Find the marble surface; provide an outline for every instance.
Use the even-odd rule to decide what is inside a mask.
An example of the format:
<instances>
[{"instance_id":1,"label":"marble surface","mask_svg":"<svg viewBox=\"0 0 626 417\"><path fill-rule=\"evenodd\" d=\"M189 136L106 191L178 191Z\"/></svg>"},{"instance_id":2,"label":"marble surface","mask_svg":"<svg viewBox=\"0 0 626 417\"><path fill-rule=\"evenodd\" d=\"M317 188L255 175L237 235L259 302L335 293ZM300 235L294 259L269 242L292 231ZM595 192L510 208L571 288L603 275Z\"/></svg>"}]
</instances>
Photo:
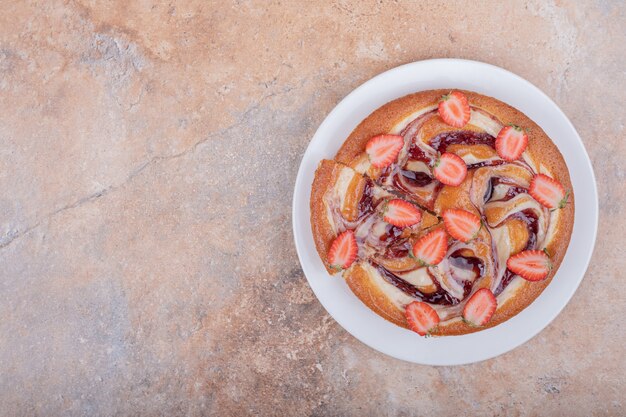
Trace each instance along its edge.
<instances>
[{"instance_id":1,"label":"marble surface","mask_svg":"<svg viewBox=\"0 0 626 417\"><path fill-rule=\"evenodd\" d=\"M0 1L0 415L275 415L304 416L497 415L520 416L553 415L626 415L625 285L625 165L625 3L617 0L553 1L429 2L357 1L316 2L128 1ZM532 341L496 359L468 366L435 368L408 364L379 354L352 338L330 318L307 286L291 240L291 196L299 161L317 126L342 97L371 76L400 64L433 57L456 57L480 60L507 68L536 84L561 106L581 135L596 169L602 213L594 258L578 292L559 317Z\"/></svg>"}]
</instances>

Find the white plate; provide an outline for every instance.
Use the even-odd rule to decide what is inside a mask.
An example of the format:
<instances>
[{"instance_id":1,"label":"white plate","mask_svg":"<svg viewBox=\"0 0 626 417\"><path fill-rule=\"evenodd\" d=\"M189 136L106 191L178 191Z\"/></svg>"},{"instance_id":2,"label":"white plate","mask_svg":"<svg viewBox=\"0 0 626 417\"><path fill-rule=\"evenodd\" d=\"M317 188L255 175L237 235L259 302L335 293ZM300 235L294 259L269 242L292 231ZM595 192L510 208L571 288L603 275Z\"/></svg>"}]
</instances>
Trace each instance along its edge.
<instances>
[{"instance_id":1,"label":"white plate","mask_svg":"<svg viewBox=\"0 0 626 417\"><path fill-rule=\"evenodd\" d=\"M329 313L339 324L360 341L385 354L411 362L432 365L453 365L471 363L494 357L517 347L533 337L550 323L566 305L581 282L591 257L596 237L598 218L598 200L595 179L591 163L580 138L572 124L556 104L534 85L516 75L501 68L480 62L454 59L437 59L416 62L398 67L378 75L357 88L337 105L320 126L304 154L296 180L293 201L293 228L296 247L302 267L311 287L319 300ZM423 338L412 332L388 322L370 310L352 293L343 279L329 276L316 251L310 225L310 193L315 170L320 160L333 158L345 139L358 124L373 111L392 100L417 91L442 88L470 90L496 98L517 108L538 123L559 148L568 165L576 199L574 226L570 245L558 272L548 287L531 305L511 319L493 328L467 335L433 338Z\"/></svg>"}]
</instances>

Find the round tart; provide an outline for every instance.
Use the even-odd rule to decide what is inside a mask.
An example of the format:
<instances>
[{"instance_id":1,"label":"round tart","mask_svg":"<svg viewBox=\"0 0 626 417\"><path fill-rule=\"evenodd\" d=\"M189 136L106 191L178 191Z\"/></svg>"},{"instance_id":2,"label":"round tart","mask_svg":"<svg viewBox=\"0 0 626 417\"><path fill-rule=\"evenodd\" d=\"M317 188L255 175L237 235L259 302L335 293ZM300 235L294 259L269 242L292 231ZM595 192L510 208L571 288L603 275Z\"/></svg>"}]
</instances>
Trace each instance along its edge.
<instances>
[{"instance_id":1,"label":"round tart","mask_svg":"<svg viewBox=\"0 0 626 417\"><path fill-rule=\"evenodd\" d=\"M317 250L329 273L340 272L355 295L376 313L397 325L411 329L422 335L459 335L494 326L512 317L530 304L547 286L558 269L568 245L573 226L574 202L568 170L560 152L539 126L519 111L493 98L467 91L433 90L409 95L386 104L364 119L345 141L333 160L322 160L315 174L311 195L311 225Z\"/></svg>"}]
</instances>

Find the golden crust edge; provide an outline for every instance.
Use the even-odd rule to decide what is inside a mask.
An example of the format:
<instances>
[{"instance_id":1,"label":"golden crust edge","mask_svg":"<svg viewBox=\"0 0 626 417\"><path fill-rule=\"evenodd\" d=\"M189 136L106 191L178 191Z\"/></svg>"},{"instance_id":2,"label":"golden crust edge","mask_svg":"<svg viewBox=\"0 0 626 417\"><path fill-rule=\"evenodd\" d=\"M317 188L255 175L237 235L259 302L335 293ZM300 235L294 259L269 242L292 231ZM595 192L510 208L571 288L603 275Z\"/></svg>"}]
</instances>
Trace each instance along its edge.
<instances>
[{"instance_id":1,"label":"golden crust edge","mask_svg":"<svg viewBox=\"0 0 626 417\"><path fill-rule=\"evenodd\" d=\"M328 252L332 243L335 238L335 232L332 226L328 221L325 204L323 199L328 189L333 187L336 180L336 171L337 163L332 160L322 160L317 167L312 185L310 201L310 219L312 232L317 251L328 273L332 275L338 272L330 268L327 258Z\"/></svg>"},{"instance_id":2,"label":"golden crust edge","mask_svg":"<svg viewBox=\"0 0 626 417\"><path fill-rule=\"evenodd\" d=\"M351 290L366 306L383 318L401 327L409 328L403 311L397 308L381 290L379 287L373 284L369 273L361 267L359 262L344 272L343 277Z\"/></svg>"}]
</instances>

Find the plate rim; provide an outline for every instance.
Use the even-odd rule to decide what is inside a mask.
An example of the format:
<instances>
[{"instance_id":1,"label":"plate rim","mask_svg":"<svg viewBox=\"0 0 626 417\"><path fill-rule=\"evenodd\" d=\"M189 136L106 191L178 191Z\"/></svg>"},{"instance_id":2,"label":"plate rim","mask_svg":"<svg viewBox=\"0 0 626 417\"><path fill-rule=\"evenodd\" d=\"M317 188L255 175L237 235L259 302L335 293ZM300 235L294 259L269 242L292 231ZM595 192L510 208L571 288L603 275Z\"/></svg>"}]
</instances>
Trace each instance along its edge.
<instances>
[{"instance_id":1,"label":"plate rim","mask_svg":"<svg viewBox=\"0 0 626 417\"><path fill-rule=\"evenodd\" d=\"M599 205L596 179L592 164L583 141L572 123L564 112L547 94L524 78L503 68L479 61L453 58L437 58L412 62L391 68L365 81L340 100L326 116L309 142L299 164L292 201L292 230L298 258L309 285L319 301L328 313L341 327L358 340L377 351L394 358L418 364L437 366L459 365L480 362L506 353L524 344L541 332L556 318L569 303L586 274L594 251L597 236L599 217ZM298 222L303 192L306 202L306 213L310 215L310 184L303 184L306 166L305 162L310 159L313 148L318 145L327 127L335 118L348 116L339 114L346 105L364 90L370 88L395 73L400 73L421 66L431 65L457 66L471 66L492 72L498 72L505 77L509 77L527 88L553 109L573 135L573 140L579 145L585 165L584 170L589 176L591 189L585 191L591 204L588 209L592 211L594 221L590 224L590 243L585 252L585 258L577 278L569 290L561 304L549 314L549 318L522 337L513 344L502 349L494 349L491 353L475 355L471 358L442 361L438 360L420 360L409 355L391 353L378 346L374 346L359 334L355 334L355 329L332 313L333 308L326 303L316 289L316 285L310 275L315 271L308 270L308 264L304 260L306 248L301 246L302 233L308 233L300 227L308 228L310 234L310 221L303 227ZM497 332L498 328L512 321L539 299L541 294L530 305L515 316L498 326L468 335L431 338L435 340L451 340L460 342L464 339L475 338L480 335ZM416 89L384 101L386 102L425 89ZM385 320L388 325L407 332L407 330ZM567 257L567 252L571 252L572 241L570 241L563 263ZM354 127L372 111L371 109L364 117L354 123ZM534 117L528 116L535 122L545 129ZM568 163L568 169L572 177L572 171ZM448 88L456 83L450 82ZM376 105L374 110L384 104ZM560 266L558 274L564 269ZM573 226L576 227L576 215ZM499 101L506 101L496 96ZM319 258L316 250L314 256ZM325 276L330 278L324 269ZM594 198L590 198L589 190ZM464 87L454 87L456 88L469 89ZM360 302L352 293L353 298ZM323 265L320 259L318 264ZM382 319L370 310L371 313ZM557 145L562 154L562 149ZM542 293L546 293L548 287ZM581 192L577 189L576 194Z\"/></svg>"}]
</instances>

